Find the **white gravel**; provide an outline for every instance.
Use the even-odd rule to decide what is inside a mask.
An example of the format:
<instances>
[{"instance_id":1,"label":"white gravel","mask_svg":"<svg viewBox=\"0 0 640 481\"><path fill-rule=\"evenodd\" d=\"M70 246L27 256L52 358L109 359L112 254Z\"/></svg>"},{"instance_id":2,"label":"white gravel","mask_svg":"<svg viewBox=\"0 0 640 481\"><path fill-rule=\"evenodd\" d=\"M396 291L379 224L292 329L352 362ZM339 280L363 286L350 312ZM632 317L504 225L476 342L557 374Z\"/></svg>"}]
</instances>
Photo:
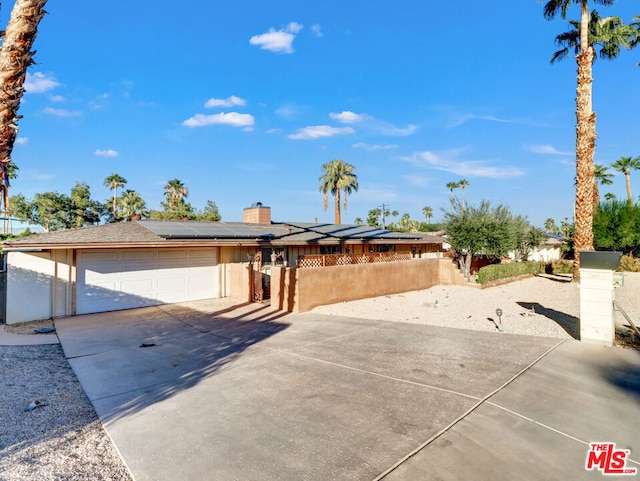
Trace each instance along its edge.
<instances>
[{"instance_id":1,"label":"white gravel","mask_svg":"<svg viewBox=\"0 0 640 481\"><path fill-rule=\"evenodd\" d=\"M563 276L537 276L482 290L471 286L436 286L429 289L317 307L312 312L321 314L353 317L485 331L498 331L500 320L496 314L496 309L500 308L503 312L501 319L504 332L516 334L560 338L579 338L579 286ZM634 321L640 319L640 273L625 273L624 286L616 289L614 296ZM624 327L627 323L617 311L615 315L618 336L625 345L630 335L630 329Z\"/></svg>"},{"instance_id":2,"label":"white gravel","mask_svg":"<svg viewBox=\"0 0 640 481\"><path fill-rule=\"evenodd\" d=\"M65 358L59 344L30 346L0 346L0 480L12 481L17 480L41 481L58 480L119 480L126 481L132 479L97 417L95 412ZM44 405L30 411L26 409L35 399Z\"/></svg>"}]
</instances>

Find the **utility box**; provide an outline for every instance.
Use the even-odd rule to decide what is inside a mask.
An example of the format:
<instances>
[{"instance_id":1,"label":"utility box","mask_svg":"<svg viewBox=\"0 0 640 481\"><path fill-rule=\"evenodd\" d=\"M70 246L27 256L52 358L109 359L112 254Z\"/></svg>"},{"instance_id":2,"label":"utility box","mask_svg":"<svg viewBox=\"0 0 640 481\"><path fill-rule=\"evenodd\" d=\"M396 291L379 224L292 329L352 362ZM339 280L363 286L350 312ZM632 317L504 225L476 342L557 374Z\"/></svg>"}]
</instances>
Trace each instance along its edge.
<instances>
[{"instance_id":1,"label":"utility box","mask_svg":"<svg viewBox=\"0 0 640 481\"><path fill-rule=\"evenodd\" d=\"M613 305L614 295L614 272L619 265L622 253L618 252L580 252L580 337L581 341L599 344L606 346L612 346L615 338L614 309Z\"/></svg>"}]
</instances>

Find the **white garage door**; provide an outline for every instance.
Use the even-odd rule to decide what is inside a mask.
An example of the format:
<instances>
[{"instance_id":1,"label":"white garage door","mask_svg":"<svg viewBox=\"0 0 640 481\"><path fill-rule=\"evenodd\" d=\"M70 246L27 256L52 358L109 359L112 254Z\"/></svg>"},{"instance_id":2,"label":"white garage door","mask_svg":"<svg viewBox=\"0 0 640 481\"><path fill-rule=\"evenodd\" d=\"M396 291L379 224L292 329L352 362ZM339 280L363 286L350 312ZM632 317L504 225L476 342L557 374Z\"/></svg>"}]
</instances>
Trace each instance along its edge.
<instances>
[{"instance_id":1,"label":"white garage door","mask_svg":"<svg viewBox=\"0 0 640 481\"><path fill-rule=\"evenodd\" d=\"M216 249L129 249L125 250L79 251L77 263L77 313L82 314L117 310L218 297L218 271Z\"/></svg>"}]
</instances>

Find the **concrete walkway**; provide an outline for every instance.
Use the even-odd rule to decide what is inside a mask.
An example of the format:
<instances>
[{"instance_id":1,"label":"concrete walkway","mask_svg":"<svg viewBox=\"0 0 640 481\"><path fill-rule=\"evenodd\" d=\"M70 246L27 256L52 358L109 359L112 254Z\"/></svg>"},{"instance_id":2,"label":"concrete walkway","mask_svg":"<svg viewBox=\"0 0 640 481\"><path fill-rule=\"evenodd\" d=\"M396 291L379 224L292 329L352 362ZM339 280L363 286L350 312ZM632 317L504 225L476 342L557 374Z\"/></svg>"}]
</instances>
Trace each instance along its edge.
<instances>
[{"instance_id":1,"label":"concrete walkway","mask_svg":"<svg viewBox=\"0 0 640 481\"><path fill-rule=\"evenodd\" d=\"M584 470L589 442L614 442L618 447L632 450L626 467L640 467L640 352L610 349L550 339L308 314L287 315L258 304L234 304L226 299L75 317L55 321L65 355L136 480L467 480L603 479L601 472Z\"/></svg>"}]
</instances>

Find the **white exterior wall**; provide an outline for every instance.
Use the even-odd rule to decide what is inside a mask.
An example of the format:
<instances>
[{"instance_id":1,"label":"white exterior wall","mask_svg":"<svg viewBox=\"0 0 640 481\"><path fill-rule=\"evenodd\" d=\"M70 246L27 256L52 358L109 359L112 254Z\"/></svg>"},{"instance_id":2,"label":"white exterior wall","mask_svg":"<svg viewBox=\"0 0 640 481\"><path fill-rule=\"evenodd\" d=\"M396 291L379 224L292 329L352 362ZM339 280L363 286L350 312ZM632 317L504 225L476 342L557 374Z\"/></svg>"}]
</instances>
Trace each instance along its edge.
<instances>
[{"instance_id":1,"label":"white exterior wall","mask_svg":"<svg viewBox=\"0 0 640 481\"><path fill-rule=\"evenodd\" d=\"M10 324L65 316L71 314L71 286L74 273L72 266L72 251L63 250L50 252L7 252L6 324Z\"/></svg>"}]
</instances>

